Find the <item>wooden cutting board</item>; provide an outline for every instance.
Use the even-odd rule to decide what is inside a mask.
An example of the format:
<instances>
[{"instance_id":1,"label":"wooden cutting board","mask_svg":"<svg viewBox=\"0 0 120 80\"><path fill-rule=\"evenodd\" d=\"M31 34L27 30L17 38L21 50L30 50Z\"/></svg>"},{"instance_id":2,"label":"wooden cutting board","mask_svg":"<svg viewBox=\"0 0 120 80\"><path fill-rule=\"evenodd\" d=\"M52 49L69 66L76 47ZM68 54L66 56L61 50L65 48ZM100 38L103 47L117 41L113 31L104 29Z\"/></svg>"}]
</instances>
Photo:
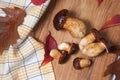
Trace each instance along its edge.
<instances>
[{"instance_id":1,"label":"wooden cutting board","mask_svg":"<svg viewBox=\"0 0 120 80\"><path fill-rule=\"evenodd\" d=\"M107 20L116 14L120 14L120 0L104 0L102 4L99 7L98 5L96 1L97 0L51 0L51 2L48 8L45 13L36 26L35 31L35 36L44 42L47 35L48 35L49 31L51 32L53 37L57 40L58 44L65 41L66 42L72 42L79 43L80 39L73 38L67 31L56 31L53 26L53 19L56 13L62 9L67 9L71 11L74 16L79 18L83 20L86 24L89 32L89 29L93 27L99 30L105 21ZM74 58L79 57L85 57L86 59L86 56L82 55L80 51L78 53L71 56L69 61L66 64L60 65L57 60L54 60L53 63L54 70L55 72L56 80L110 80L110 76L104 77L103 78L103 74L107 66L108 65L114 61L116 56L112 54L103 53L103 54L97 57L92 59L93 60L93 64L90 68L86 68L81 70L75 70L73 67L72 63ZM113 43L116 44L120 43L120 25L113 28L110 28L102 32L105 37Z\"/></svg>"}]
</instances>

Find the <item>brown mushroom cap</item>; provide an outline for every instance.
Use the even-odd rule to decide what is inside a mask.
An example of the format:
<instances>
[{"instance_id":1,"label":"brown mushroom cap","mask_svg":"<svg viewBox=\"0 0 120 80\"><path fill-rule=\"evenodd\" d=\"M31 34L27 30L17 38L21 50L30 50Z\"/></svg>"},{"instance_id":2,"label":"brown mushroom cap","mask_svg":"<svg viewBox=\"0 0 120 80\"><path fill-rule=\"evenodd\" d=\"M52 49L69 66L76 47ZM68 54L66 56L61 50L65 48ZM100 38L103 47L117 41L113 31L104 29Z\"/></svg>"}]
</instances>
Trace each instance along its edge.
<instances>
[{"instance_id":1,"label":"brown mushroom cap","mask_svg":"<svg viewBox=\"0 0 120 80\"><path fill-rule=\"evenodd\" d=\"M110 42L106 40L106 39L102 37L100 33L97 29L93 28L92 30L91 28L91 34L92 32L95 37L97 41L100 41L105 45L107 53L108 52L110 52L111 46Z\"/></svg>"},{"instance_id":2,"label":"brown mushroom cap","mask_svg":"<svg viewBox=\"0 0 120 80\"><path fill-rule=\"evenodd\" d=\"M76 69L81 69L80 64L80 60L83 59L78 57L74 59L73 63L73 67Z\"/></svg>"},{"instance_id":3,"label":"brown mushroom cap","mask_svg":"<svg viewBox=\"0 0 120 80\"><path fill-rule=\"evenodd\" d=\"M101 38L100 41L105 45L107 53L108 51L108 54L111 50L111 46L110 42L103 38Z\"/></svg>"},{"instance_id":4,"label":"brown mushroom cap","mask_svg":"<svg viewBox=\"0 0 120 80\"><path fill-rule=\"evenodd\" d=\"M67 51L60 51L62 55L60 56L59 60L59 64L62 64L68 61L69 57L70 57Z\"/></svg>"},{"instance_id":5,"label":"brown mushroom cap","mask_svg":"<svg viewBox=\"0 0 120 80\"><path fill-rule=\"evenodd\" d=\"M72 54L76 53L79 49L79 48L78 44L74 43L72 43L71 46L72 46L70 52L70 54Z\"/></svg>"},{"instance_id":6,"label":"brown mushroom cap","mask_svg":"<svg viewBox=\"0 0 120 80\"><path fill-rule=\"evenodd\" d=\"M97 41L101 40L99 39L102 38L101 34L100 33L97 29L93 28L92 27L91 32L95 37Z\"/></svg>"},{"instance_id":7,"label":"brown mushroom cap","mask_svg":"<svg viewBox=\"0 0 120 80\"><path fill-rule=\"evenodd\" d=\"M62 9L64 10L59 11L54 18L53 23L54 26L56 30L64 29L63 28L63 26L68 15L68 10L66 9Z\"/></svg>"}]
</instances>

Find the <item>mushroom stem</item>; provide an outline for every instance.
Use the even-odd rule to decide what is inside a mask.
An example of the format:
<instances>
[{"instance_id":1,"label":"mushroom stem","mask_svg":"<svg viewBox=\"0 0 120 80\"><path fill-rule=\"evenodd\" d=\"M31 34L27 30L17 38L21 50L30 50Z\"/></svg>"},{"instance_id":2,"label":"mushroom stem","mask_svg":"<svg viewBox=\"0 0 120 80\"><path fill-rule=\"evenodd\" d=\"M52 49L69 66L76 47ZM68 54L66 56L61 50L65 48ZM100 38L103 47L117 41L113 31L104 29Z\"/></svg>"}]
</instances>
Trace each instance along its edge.
<instances>
[{"instance_id":1,"label":"mushroom stem","mask_svg":"<svg viewBox=\"0 0 120 80\"><path fill-rule=\"evenodd\" d=\"M81 50L87 45L95 41L95 38L93 34L91 33L82 39L81 40L79 44L79 46Z\"/></svg>"},{"instance_id":2,"label":"mushroom stem","mask_svg":"<svg viewBox=\"0 0 120 80\"><path fill-rule=\"evenodd\" d=\"M93 42L96 40L99 40L101 37L99 31L95 29L91 29L91 33L86 36L83 38L81 40L79 44L79 48L82 50L84 47Z\"/></svg>"},{"instance_id":3,"label":"mushroom stem","mask_svg":"<svg viewBox=\"0 0 120 80\"><path fill-rule=\"evenodd\" d=\"M84 23L82 23L84 22L79 19L70 17L69 17L68 16L63 26L63 28L67 30L73 37L76 37L81 38L85 36L86 32L86 27Z\"/></svg>"},{"instance_id":4,"label":"mushroom stem","mask_svg":"<svg viewBox=\"0 0 120 80\"><path fill-rule=\"evenodd\" d=\"M52 49L50 52L50 56L56 59L59 59L61 55L61 53L56 49Z\"/></svg>"},{"instance_id":5,"label":"mushroom stem","mask_svg":"<svg viewBox=\"0 0 120 80\"><path fill-rule=\"evenodd\" d=\"M86 46L85 47L82 51L82 53L90 57L94 57L99 55L100 54L106 49L106 45L102 42L95 42L97 43L92 43Z\"/></svg>"},{"instance_id":6,"label":"mushroom stem","mask_svg":"<svg viewBox=\"0 0 120 80\"><path fill-rule=\"evenodd\" d=\"M88 59L81 59L80 64L81 68L83 68L87 67L91 65L91 61Z\"/></svg>"},{"instance_id":7,"label":"mushroom stem","mask_svg":"<svg viewBox=\"0 0 120 80\"><path fill-rule=\"evenodd\" d=\"M67 62L68 58L69 60L69 56L68 52L64 51L60 51L56 49L52 49L50 52L50 56L54 58L54 59L58 59L59 61L58 62L59 64L63 64L63 63Z\"/></svg>"}]
</instances>

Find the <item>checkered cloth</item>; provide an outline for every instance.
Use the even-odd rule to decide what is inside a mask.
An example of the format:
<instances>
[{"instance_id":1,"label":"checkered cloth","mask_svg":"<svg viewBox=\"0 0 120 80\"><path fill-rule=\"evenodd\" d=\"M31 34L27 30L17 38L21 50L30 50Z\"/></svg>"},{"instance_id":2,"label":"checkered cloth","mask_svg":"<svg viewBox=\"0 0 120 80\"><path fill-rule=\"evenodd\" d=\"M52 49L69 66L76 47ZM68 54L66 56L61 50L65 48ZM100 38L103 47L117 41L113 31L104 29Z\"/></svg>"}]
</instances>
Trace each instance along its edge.
<instances>
[{"instance_id":1,"label":"checkered cloth","mask_svg":"<svg viewBox=\"0 0 120 80\"><path fill-rule=\"evenodd\" d=\"M46 2L39 6L37 6L31 3L27 9L26 10L27 14L25 18L23 23L19 26L18 25L19 39L18 38L17 43L14 45L9 46L9 48L5 50L4 51L2 56L0 56L0 80L55 80L54 73L52 68L52 64L50 63L49 62L46 66L39 68L39 66L41 63L44 57L44 53L43 44L39 42L36 41L36 40L29 36L29 34L35 25L36 23L42 15L45 10L47 7L50 1L51 0L47 0ZM9 7L13 7L16 6L21 8L25 8L31 1L32 0L0 0L0 8ZM0 9L0 16L5 16L5 13Z\"/></svg>"}]
</instances>

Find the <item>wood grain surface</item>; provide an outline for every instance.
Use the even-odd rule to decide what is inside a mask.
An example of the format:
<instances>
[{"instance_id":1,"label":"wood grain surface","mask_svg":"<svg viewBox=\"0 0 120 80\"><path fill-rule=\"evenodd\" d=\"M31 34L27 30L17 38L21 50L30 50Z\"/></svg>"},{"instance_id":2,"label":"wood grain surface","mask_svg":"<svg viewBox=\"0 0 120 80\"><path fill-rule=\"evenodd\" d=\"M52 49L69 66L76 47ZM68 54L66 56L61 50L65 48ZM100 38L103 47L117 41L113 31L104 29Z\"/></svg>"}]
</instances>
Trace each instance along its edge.
<instances>
[{"instance_id":1,"label":"wood grain surface","mask_svg":"<svg viewBox=\"0 0 120 80\"><path fill-rule=\"evenodd\" d=\"M49 32L49 31L51 32L53 37L56 39L58 44L65 41L66 42L72 42L79 43L80 39L73 38L67 31L56 31L53 26L53 19L56 13L62 9L67 9L71 11L72 15L81 19L86 23L88 30L89 33L89 29L94 27L95 28L99 30L104 22L116 14L120 14L120 0L104 0L100 6L99 7L96 1L97 0L51 0L51 2L48 8L45 13L40 20L34 29L34 35L38 38L43 42L45 42L45 39ZM86 58L86 56L82 55L80 51L78 53L71 56L69 61L65 64L62 65L58 64L58 60L54 60L53 63L54 70L55 72L56 80L110 80L110 76L103 77L103 74L107 66L108 65L114 61L116 56L114 54L110 54L104 53L101 55L95 58L92 58L93 62L93 64L90 68L86 68L81 70L75 70L73 67L72 63L74 58L78 57L82 57ZM107 30L102 31L102 34L110 41L115 44L119 44L120 42L120 25L113 28L105 29Z\"/></svg>"}]
</instances>

